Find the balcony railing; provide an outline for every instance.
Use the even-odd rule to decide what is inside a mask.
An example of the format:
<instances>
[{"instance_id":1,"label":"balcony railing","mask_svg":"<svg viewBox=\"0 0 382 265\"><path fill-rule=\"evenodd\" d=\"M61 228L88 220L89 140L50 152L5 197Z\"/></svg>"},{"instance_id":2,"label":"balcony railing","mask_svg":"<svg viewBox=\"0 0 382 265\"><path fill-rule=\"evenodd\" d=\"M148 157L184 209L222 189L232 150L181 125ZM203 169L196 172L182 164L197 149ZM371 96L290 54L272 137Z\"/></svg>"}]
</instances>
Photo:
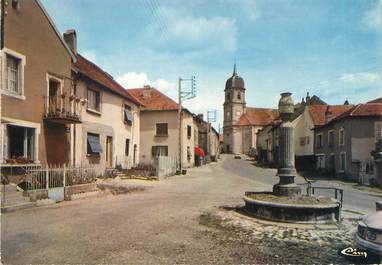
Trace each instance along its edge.
<instances>
[{"instance_id":1,"label":"balcony railing","mask_svg":"<svg viewBox=\"0 0 382 265\"><path fill-rule=\"evenodd\" d=\"M79 101L74 97L68 97L61 95L62 96L55 95L57 96L45 96L44 99L45 111L43 119L50 122L65 124L81 123L80 110L80 105Z\"/></svg>"}]
</instances>

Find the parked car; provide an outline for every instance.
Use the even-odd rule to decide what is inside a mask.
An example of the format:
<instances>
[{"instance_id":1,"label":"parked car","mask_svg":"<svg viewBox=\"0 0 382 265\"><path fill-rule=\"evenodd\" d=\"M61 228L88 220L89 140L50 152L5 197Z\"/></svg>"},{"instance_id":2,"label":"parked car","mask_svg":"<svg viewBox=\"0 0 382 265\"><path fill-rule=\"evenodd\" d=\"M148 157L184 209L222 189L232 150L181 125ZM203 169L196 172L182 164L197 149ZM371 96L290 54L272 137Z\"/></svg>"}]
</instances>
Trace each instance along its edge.
<instances>
[{"instance_id":1,"label":"parked car","mask_svg":"<svg viewBox=\"0 0 382 265\"><path fill-rule=\"evenodd\" d=\"M364 249L381 257L382 255L382 211L377 211L377 212L369 214L364 217L359 221L356 234L355 235L355 239L356 243L359 248Z\"/></svg>"},{"instance_id":2,"label":"parked car","mask_svg":"<svg viewBox=\"0 0 382 265\"><path fill-rule=\"evenodd\" d=\"M234 159L241 159L241 154L237 153L234 155Z\"/></svg>"}]
</instances>

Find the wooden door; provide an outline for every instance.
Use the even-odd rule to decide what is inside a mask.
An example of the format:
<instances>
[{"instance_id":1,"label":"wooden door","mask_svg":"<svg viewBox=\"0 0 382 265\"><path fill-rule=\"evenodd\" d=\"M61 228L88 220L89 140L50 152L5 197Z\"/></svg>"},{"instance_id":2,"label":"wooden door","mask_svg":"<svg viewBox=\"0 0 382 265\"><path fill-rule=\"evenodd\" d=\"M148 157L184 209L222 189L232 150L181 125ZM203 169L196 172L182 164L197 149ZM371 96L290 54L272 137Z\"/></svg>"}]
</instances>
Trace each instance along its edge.
<instances>
[{"instance_id":1,"label":"wooden door","mask_svg":"<svg viewBox=\"0 0 382 265\"><path fill-rule=\"evenodd\" d=\"M112 145L112 137L108 136L107 135L106 142L106 165L107 167L111 167L113 166L112 163L113 154Z\"/></svg>"}]
</instances>

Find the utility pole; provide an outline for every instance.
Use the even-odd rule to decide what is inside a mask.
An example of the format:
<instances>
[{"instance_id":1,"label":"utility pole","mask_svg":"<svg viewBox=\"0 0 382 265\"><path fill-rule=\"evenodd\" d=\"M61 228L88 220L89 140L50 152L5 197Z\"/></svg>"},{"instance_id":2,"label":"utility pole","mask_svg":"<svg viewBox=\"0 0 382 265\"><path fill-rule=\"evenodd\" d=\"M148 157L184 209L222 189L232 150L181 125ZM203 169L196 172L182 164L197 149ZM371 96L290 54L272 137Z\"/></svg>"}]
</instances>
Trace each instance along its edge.
<instances>
[{"instance_id":1,"label":"utility pole","mask_svg":"<svg viewBox=\"0 0 382 265\"><path fill-rule=\"evenodd\" d=\"M210 141L211 133L211 124L212 122L216 122L216 116L217 110L215 109L211 110L207 110L207 150L206 150L208 155L211 156L211 145Z\"/></svg>"},{"instance_id":2,"label":"utility pole","mask_svg":"<svg viewBox=\"0 0 382 265\"><path fill-rule=\"evenodd\" d=\"M181 175L182 171L182 158L183 142L183 138L182 111L182 99L186 100L194 98L196 95L196 89L195 76L190 76L192 77L188 79L184 79L180 77L179 76L178 83L178 126L179 138L178 136L179 142L179 172ZM182 82L185 81L190 81L191 83L191 88L188 90L182 90Z\"/></svg>"}]
</instances>

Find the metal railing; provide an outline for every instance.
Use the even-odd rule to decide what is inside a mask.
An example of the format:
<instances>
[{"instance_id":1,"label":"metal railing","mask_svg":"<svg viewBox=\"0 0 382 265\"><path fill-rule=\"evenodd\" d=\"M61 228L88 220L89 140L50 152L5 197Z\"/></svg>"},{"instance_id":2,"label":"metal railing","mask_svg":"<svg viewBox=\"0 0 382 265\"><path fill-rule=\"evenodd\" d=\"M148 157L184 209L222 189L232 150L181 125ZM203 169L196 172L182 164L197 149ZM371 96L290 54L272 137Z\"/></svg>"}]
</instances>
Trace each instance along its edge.
<instances>
[{"instance_id":1,"label":"metal railing","mask_svg":"<svg viewBox=\"0 0 382 265\"><path fill-rule=\"evenodd\" d=\"M36 169L28 170L25 175L26 188L27 190L46 189L58 187L62 187L90 183L94 182L96 178L104 174L102 166L92 165L79 166L57 165L51 165Z\"/></svg>"},{"instance_id":2,"label":"metal railing","mask_svg":"<svg viewBox=\"0 0 382 265\"><path fill-rule=\"evenodd\" d=\"M342 209L343 201L343 189L341 189L333 187L315 187L311 186L310 188L311 190L311 194L315 194L315 191L318 190L333 190L334 192L334 197L337 201L338 199L338 195L340 195L340 206Z\"/></svg>"},{"instance_id":3,"label":"metal railing","mask_svg":"<svg viewBox=\"0 0 382 265\"><path fill-rule=\"evenodd\" d=\"M44 96L44 101L45 111L44 118L49 119L67 119L75 121L81 121L80 112L80 104L77 99L72 99L72 97L55 95L57 96Z\"/></svg>"},{"instance_id":4,"label":"metal railing","mask_svg":"<svg viewBox=\"0 0 382 265\"><path fill-rule=\"evenodd\" d=\"M317 182L314 180L310 180L303 176L303 177L306 182L298 184L299 186L303 186L306 185L306 194L307 196L311 196L315 194L316 192L316 190L333 190L334 192L334 197L337 201L338 200L338 196L340 196L340 206L342 209L343 201L343 189L332 187L326 187L312 186L312 183Z\"/></svg>"}]
</instances>

